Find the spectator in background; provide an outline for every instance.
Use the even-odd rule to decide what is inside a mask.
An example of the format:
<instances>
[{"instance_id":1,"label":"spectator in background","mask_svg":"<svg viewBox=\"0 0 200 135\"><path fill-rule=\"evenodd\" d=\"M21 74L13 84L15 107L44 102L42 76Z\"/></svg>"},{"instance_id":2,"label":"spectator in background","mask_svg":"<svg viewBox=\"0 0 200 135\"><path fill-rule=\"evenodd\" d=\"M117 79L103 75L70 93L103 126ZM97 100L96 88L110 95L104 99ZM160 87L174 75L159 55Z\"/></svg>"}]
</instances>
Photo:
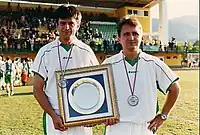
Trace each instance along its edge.
<instances>
[{"instance_id":1,"label":"spectator in background","mask_svg":"<svg viewBox=\"0 0 200 135\"><path fill-rule=\"evenodd\" d=\"M4 87L5 82L4 81L4 64L5 64L3 60L3 57L4 56L0 55L0 89L1 91Z\"/></svg>"},{"instance_id":2,"label":"spectator in background","mask_svg":"<svg viewBox=\"0 0 200 135\"><path fill-rule=\"evenodd\" d=\"M14 62L15 72L14 86L21 86L21 82L22 70L22 66L23 66L19 58L16 58Z\"/></svg>"},{"instance_id":3,"label":"spectator in background","mask_svg":"<svg viewBox=\"0 0 200 135\"><path fill-rule=\"evenodd\" d=\"M188 42L186 41L185 40L184 47L185 52L188 52Z\"/></svg>"},{"instance_id":4,"label":"spectator in background","mask_svg":"<svg viewBox=\"0 0 200 135\"><path fill-rule=\"evenodd\" d=\"M22 83L22 85L25 86L28 80L30 67L29 66L29 65L26 59L23 59L22 62L22 73L21 77L22 81L21 79Z\"/></svg>"},{"instance_id":5,"label":"spectator in background","mask_svg":"<svg viewBox=\"0 0 200 135\"><path fill-rule=\"evenodd\" d=\"M6 88L7 96L12 96L14 93L14 86L13 88L14 79L13 81L14 76L13 78L15 71L14 66L11 59L8 57L7 56L6 61L4 65L4 70L3 68L5 75L5 80Z\"/></svg>"}]
</instances>

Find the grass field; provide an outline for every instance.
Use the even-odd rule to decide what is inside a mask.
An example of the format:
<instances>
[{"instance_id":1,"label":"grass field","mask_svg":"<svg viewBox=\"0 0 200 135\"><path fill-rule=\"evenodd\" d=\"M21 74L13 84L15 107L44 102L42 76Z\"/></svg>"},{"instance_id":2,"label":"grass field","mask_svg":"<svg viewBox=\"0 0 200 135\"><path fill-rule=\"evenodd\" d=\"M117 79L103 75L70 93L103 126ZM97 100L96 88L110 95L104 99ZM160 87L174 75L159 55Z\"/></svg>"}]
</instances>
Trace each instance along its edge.
<instances>
[{"instance_id":1,"label":"grass field","mask_svg":"<svg viewBox=\"0 0 200 135\"><path fill-rule=\"evenodd\" d=\"M0 135L43 135L42 122L42 114L43 112L34 98L32 94L32 86L26 86L24 87L17 87L14 96L10 97L5 97L5 91L1 92L0 101ZM199 135L199 76L199 72L196 70L188 71L175 71L180 77L180 82L182 90L175 108L173 110L168 120L165 122L163 127L158 131L157 135ZM95 134L96 135L102 135L103 131L103 125L92 128ZM161 106L165 97L159 93L159 102Z\"/></svg>"}]
</instances>

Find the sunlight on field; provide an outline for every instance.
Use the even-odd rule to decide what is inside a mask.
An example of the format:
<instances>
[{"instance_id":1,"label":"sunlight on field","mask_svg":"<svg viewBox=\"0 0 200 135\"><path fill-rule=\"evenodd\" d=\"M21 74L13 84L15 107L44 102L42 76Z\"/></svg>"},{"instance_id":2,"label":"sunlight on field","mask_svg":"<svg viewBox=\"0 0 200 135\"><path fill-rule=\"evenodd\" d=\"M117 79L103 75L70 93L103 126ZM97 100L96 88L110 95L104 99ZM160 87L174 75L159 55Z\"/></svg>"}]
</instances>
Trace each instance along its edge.
<instances>
[{"instance_id":1,"label":"sunlight on field","mask_svg":"<svg viewBox=\"0 0 200 135\"><path fill-rule=\"evenodd\" d=\"M199 74L197 70L195 71L179 71L175 72L180 76L180 82L179 80L182 89L178 100L175 107L172 111L169 117L169 120L166 121L164 125L157 134L162 135L199 135L199 107L199 78ZM165 98L163 96L159 96L160 101L161 101Z\"/></svg>"},{"instance_id":2,"label":"sunlight on field","mask_svg":"<svg viewBox=\"0 0 200 135\"><path fill-rule=\"evenodd\" d=\"M43 112L34 98L32 94L32 86L26 86L24 87L16 87L15 95L11 97L5 97L5 91L1 92L0 101L1 106L0 113L0 135L43 135L42 122L42 114ZM158 131L158 135L199 135L199 107L198 109L199 103L199 74L197 70L191 71L175 71L180 77L180 83L182 88L180 96L176 106L171 113L168 120L165 122L163 127ZM102 135L104 126L102 125L93 128L95 135ZM159 103L162 107L164 96L159 93Z\"/></svg>"}]
</instances>

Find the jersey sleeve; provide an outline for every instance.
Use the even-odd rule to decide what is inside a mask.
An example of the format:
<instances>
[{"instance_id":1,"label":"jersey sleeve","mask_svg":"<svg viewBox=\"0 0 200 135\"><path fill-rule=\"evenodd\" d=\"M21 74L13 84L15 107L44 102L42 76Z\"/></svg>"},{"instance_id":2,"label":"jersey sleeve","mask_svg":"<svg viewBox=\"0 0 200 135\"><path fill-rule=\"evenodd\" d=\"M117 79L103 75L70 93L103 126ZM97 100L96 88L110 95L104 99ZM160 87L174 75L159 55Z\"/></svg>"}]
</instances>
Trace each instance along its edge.
<instances>
[{"instance_id":1,"label":"jersey sleeve","mask_svg":"<svg viewBox=\"0 0 200 135\"><path fill-rule=\"evenodd\" d=\"M164 94L166 94L173 83L174 84L178 79L179 81L179 78L164 62L158 59L156 63L155 70L156 68L156 78L157 88Z\"/></svg>"},{"instance_id":2,"label":"jersey sleeve","mask_svg":"<svg viewBox=\"0 0 200 135\"><path fill-rule=\"evenodd\" d=\"M38 51L40 52L38 52L32 65L32 69L31 67L33 73L40 75L45 81L47 78L47 73L48 71L45 64L45 55L44 51L40 50Z\"/></svg>"},{"instance_id":3,"label":"jersey sleeve","mask_svg":"<svg viewBox=\"0 0 200 135\"><path fill-rule=\"evenodd\" d=\"M110 63L108 59L105 59L102 64L102 65L105 64L110 64L111 62Z\"/></svg>"},{"instance_id":4,"label":"jersey sleeve","mask_svg":"<svg viewBox=\"0 0 200 135\"><path fill-rule=\"evenodd\" d=\"M91 54L90 58L91 56L90 62L91 60L92 65L99 65L99 63L93 51L91 49L91 53L90 56Z\"/></svg>"}]
</instances>

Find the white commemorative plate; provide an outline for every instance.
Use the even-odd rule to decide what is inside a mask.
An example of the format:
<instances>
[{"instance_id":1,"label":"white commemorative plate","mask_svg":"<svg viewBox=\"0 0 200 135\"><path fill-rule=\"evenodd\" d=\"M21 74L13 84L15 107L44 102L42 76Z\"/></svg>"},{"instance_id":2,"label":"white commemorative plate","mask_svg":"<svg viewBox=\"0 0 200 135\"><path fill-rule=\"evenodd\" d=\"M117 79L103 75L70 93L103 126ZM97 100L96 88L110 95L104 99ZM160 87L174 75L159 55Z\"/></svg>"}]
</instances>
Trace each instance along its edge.
<instances>
[{"instance_id":1,"label":"white commemorative plate","mask_svg":"<svg viewBox=\"0 0 200 135\"><path fill-rule=\"evenodd\" d=\"M77 112L81 114L90 114L94 113L99 110L102 106L104 102L105 98L105 95L104 90L100 83L94 79L90 78L82 78L80 79L79 79L72 84L69 90L68 96L69 102L69 103L73 109Z\"/></svg>"}]
</instances>

